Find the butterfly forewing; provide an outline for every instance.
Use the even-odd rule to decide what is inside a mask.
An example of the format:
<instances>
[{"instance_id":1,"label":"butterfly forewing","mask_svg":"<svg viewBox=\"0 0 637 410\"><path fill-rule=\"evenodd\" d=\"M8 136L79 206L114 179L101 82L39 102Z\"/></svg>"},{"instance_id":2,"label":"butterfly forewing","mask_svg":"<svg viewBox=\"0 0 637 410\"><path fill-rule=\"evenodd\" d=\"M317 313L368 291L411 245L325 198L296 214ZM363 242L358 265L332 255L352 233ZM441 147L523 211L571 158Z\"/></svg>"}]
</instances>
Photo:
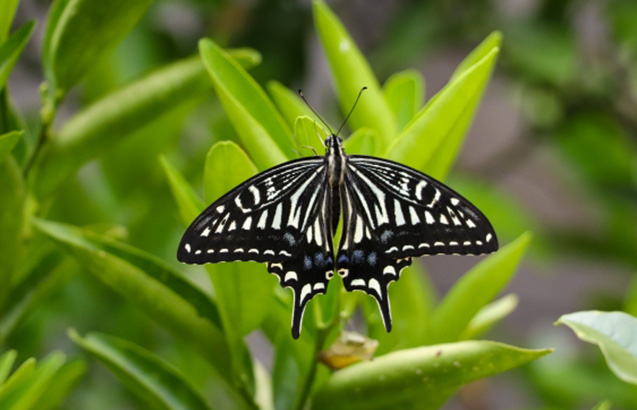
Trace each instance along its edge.
<instances>
[{"instance_id":1,"label":"butterfly forewing","mask_svg":"<svg viewBox=\"0 0 637 410\"><path fill-rule=\"evenodd\" d=\"M182 262L199 264L203 263L239 260L243 261L278 262L291 259L298 253L302 244L301 238L305 231L312 215L320 202L324 190L327 173L323 158L305 158L280 165L263 172L243 183L210 205L191 225L182 238L178 252L178 259Z\"/></svg>"},{"instance_id":2,"label":"butterfly forewing","mask_svg":"<svg viewBox=\"0 0 637 410\"><path fill-rule=\"evenodd\" d=\"M439 254L480 254L492 252L498 249L497 237L488 219L472 204L452 189L428 176L406 166L390 161L373 157L361 156L350 156L348 162L347 179L360 201L366 204L365 215L372 230L379 238L378 248L393 258Z\"/></svg>"}]
</instances>

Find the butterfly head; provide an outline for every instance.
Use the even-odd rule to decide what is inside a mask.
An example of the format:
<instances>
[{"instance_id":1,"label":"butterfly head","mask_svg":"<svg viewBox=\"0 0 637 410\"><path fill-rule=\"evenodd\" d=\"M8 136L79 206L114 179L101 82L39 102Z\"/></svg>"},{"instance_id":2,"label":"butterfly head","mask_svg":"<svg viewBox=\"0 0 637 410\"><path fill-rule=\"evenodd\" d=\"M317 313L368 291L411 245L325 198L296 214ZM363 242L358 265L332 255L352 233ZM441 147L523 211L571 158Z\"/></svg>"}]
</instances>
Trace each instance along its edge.
<instances>
[{"instance_id":1,"label":"butterfly head","mask_svg":"<svg viewBox=\"0 0 637 410\"><path fill-rule=\"evenodd\" d=\"M327 154L331 152L338 152L342 151L342 139L336 135L333 134L328 136L325 140L326 155Z\"/></svg>"}]
</instances>

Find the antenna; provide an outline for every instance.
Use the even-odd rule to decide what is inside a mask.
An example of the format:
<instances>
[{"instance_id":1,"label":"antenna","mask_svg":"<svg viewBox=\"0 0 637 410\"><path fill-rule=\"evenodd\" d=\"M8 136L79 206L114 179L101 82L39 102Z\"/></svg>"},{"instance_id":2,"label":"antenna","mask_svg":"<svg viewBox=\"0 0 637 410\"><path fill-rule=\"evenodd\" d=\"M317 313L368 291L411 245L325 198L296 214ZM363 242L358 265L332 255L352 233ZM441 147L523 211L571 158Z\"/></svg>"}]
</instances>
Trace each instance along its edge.
<instances>
[{"instance_id":1,"label":"antenna","mask_svg":"<svg viewBox=\"0 0 637 410\"><path fill-rule=\"evenodd\" d=\"M333 133L329 126L323 119L311 106L305 98L303 93L301 89L299 89L298 92L300 96L313 113L317 116L320 120L328 129L331 135L333 135Z\"/></svg>"},{"instance_id":2,"label":"antenna","mask_svg":"<svg viewBox=\"0 0 637 410\"><path fill-rule=\"evenodd\" d=\"M358 95L351 109L340 128L338 130L336 134L337 137L343 127L347 122L347 121L351 115L359 100L363 91L367 89L367 87L365 86L363 87L362 87L358 94Z\"/></svg>"}]
</instances>

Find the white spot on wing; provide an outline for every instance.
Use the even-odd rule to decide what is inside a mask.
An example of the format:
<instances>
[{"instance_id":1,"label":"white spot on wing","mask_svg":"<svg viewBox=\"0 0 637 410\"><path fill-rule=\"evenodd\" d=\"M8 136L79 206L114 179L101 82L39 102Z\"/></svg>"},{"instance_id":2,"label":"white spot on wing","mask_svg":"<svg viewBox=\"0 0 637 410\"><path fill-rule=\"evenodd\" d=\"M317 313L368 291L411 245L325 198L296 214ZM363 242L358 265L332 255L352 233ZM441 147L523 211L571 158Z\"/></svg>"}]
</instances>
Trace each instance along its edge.
<instances>
[{"instance_id":1,"label":"white spot on wing","mask_svg":"<svg viewBox=\"0 0 637 410\"><path fill-rule=\"evenodd\" d=\"M252 185L248 187L248 189L253 195L254 199L254 203L255 205L259 204L260 200L260 193L258 189L253 185Z\"/></svg>"},{"instance_id":2,"label":"white spot on wing","mask_svg":"<svg viewBox=\"0 0 637 410\"><path fill-rule=\"evenodd\" d=\"M398 200L394 199L395 220L397 226L400 226L405 224L405 220L401 206Z\"/></svg>"},{"instance_id":3,"label":"white spot on wing","mask_svg":"<svg viewBox=\"0 0 637 410\"><path fill-rule=\"evenodd\" d=\"M308 282L308 284L304 285L301 291L300 299L299 303L302 304L305 300L307 296L311 293L311 286Z\"/></svg>"},{"instance_id":4,"label":"white spot on wing","mask_svg":"<svg viewBox=\"0 0 637 410\"><path fill-rule=\"evenodd\" d=\"M428 224L434 224L435 222L435 220L429 211L425 211L425 216L427 225Z\"/></svg>"},{"instance_id":5,"label":"white spot on wing","mask_svg":"<svg viewBox=\"0 0 637 410\"><path fill-rule=\"evenodd\" d=\"M360 243L363 237L364 232L363 221L360 215L357 216L357 217L354 236L354 242L356 243Z\"/></svg>"},{"instance_id":6,"label":"white spot on wing","mask_svg":"<svg viewBox=\"0 0 637 410\"><path fill-rule=\"evenodd\" d=\"M257 224L257 228L261 229L265 229L267 220L268 210L264 210L260 217L260 218Z\"/></svg>"},{"instance_id":7,"label":"white spot on wing","mask_svg":"<svg viewBox=\"0 0 637 410\"><path fill-rule=\"evenodd\" d=\"M371 278L368 283L368 287L373 290L375 290L379 297L380 298L382 298L381 287L380 289L380 284L377 279Z\"/></svg>"},{"instance_id":8,"label":"white spot on wing","mask_svg":"<svg viewBox=\"0 0 637 410\"><path fill-rule=\"evenodd\" d=\"M251 227L252 217L248 216L250 217L247 217L242 226L242 229L246 230L250 230Z\"/></svg>"},{"instance_id":9,"label":"white spot on wing","mask_svg":"<svg viewBox=\"0 0 637 410\"><path fill-rule=\"evenodd\" d=\"M383 274L387 274L391 275L396 276L396 271L394 266L390 265L389 265L385 267L383 271Z\"/></svg>"},{"instance_id":10,"label":"white spot on wing","mask_svg":"<svg viewBox=\"0 0 637 410\"><path fill-rule=\"evenodd\" d=\"M453 206L457 206L459 203L460 202L458 198L452 197L450 200L450 201Z\"/></svg>"},{"instance_id":11,"label":"white spot on wing","mask_svg":"<svg viewBox=\"0 0 637 410\"><path fill-rule=\"evenodd\" d=\"M202 237L207 237L211 231L209 227L206 227L206 228L201 234Z\"/></svg>"},{"instance_id":12,"label":"white spot on wing","mask_svg":"<svg viewBox=\"0 0 637 410\"><path fill-rule=\"evenodd\" d=\"M439 200L441 195L439 190L436 187L435 189L435 193L434 197L430 203L428 204L427 205L428 208L433 208L433 207Z\"/></svg>"},{"instance_id":13,"label":"white spot on wing","mask_svg":"<svg viewBox=\"0 0 637 410\"><path fill-rule=\"evenodd\" d=\"M298 281L298 277L295 271L289 271L285 274L284 281L285 282L292 280Z\"/></svg>"},{"instance_id":14,"label":"white spot on wing","mask_svg":"<svg viewBox=\"0 0 637 410\"><path fill-rule=\"evenodd\" d=\"M422 190L427 186L427 182L423 180L419 181L415 188L415 193L418 200L422 200Z\"/></svg>"},{"instance_id":15,"label":"white spot on wing","mask_svg":"<svg viewBox=\"0 0 637 410\"><path fill-rule=\"evenodd\" d=\"M486 242L489 242L491 239L492 238L492 234L490 233L486 235Z\"/></svg>"},{"instance_id":16,"label":"white spot on wing","mask_svg":"<svg viewBox=\"0 0 637 410\"><path fill-rule=\"evenodd\" d=\"M217 207L216 210L219 213L223 213L225 209L225 206L223 205L221 205Z\"/></svg>"},{"instance_id":17,"label":"white spot on wing","mask_svg":"<svg viewBox=\"0 0 637 410\"><path fill-rule=\"evenodd\" d=\"M448 225L448 221L445 215L443 214L441 214L440 217L440 223L446 225Z\"/></svg>"},{"instance_id":18,"label":"white spot on wing","mask_svg":"<svg viewBox=\"0 0 637 410\"><path fill-rule=\"evenodd\" d=\"M416 224L420 223L420 218L418 217L417 212L414 207L410 206L409 209L410 217L412 225L416 225Z\"/></svg>"},{"instance_id":19,"label":"white spot on wing","mask_svg":"<svg viewBox=\"0 0 637 410\"><path fill-rule=\"evenodd\" d=\"M467 219L466 222L468 227L471 228L475 228L476 226L474 222L470 219Z\"/></svg>"},{"instance_id":20,"label":"white spot on wing","mask_svg":"<svg viewBox=\"0 0 637 410\"><path fill-rule=\"evenodd\" d=\"M317 282L319 283L315 283L313 289L316 290L323 290L325 289L325 285L321 282Z\"/></svg>"},{"instance_id":21,"label":"white spot on wing","mask_svg":"<svg viewBox=\"0 0 637 410\"><path fill-rule=\"evenodd\" d=\"M353 281L352 279L351 286L354 287L365 287L365 281L362 279L354 279Z\"/></svg>"},{"instance_id":22,"label":"white spot on wing","mask_svg":"<svg viewBox=\"0 0 637 410\"><path fill-rule=\"evenodd\" d=\"M277 230L280 229L282 216L282 203L279 203L276 207L275 212L272 223L272 228Z\"/></svg>"},{"instance_id":23,"label":"white spot on wing","mask_svg":"<svg viewBox=\"0 0 637 410\"><path fill-rule=\"evenodd\" d=\"M231 231L236 230L236 222L234 221L232 221L228 229L228 231Z\"/></svg>"}]
</instances>

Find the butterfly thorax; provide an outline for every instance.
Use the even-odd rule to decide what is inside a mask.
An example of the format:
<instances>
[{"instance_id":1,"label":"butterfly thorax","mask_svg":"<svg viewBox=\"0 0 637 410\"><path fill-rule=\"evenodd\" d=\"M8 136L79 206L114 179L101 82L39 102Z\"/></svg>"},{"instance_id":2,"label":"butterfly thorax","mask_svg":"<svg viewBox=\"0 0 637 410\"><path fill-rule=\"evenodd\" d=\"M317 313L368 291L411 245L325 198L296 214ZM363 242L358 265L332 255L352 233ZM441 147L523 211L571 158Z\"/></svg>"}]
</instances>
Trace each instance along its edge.
<instances>
[{"instance_id":1,"label":"butterfly thorax","mask_svg":"<svg viewBox=\"0 0 637 410\"><path fill-rule=\"evenodd\" d=\"M342 141L340 137L331 134L325 141L326 151L326 156L328 167L329 183L332 189L336 189L341 186L344 180L344 175L346 167L346 155L343 150Z\"/></svg>"}]
</instances>

